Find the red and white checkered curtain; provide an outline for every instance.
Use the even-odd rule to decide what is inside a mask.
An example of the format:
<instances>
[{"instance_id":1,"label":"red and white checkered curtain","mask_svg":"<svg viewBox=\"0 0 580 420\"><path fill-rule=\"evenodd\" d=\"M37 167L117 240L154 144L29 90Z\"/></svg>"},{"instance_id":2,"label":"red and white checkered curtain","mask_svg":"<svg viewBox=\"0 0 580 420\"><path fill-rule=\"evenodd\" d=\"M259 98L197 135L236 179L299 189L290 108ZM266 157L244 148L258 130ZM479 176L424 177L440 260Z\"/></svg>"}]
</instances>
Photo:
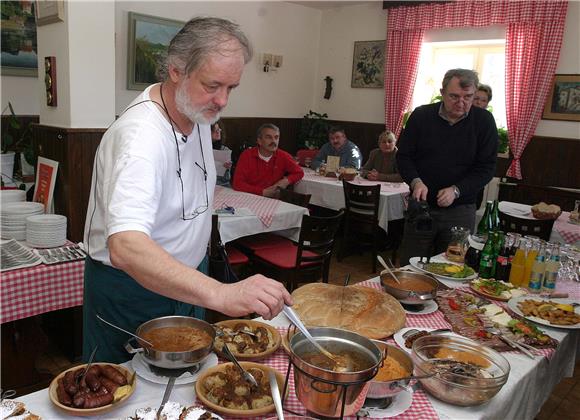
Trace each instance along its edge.
<instances>
[{"instance_id":1,"label":"red and white checkered curtain","mask_svg":"<svg viewBox=\"0 0 580 420\"><path fill-rule=\"evenodd\" d=\"M467 0L441 4L431 4L389 9L387 16L387 33L385 75L385 125L398 135L401 129L403 114L409 106L417 73L420 50L417 46L417 37L427 29L436 28L479 27L501 24L507 25L508 31L506 38L506 94L508 98L506 105L510 144L515 158L508 174L521 178L519 159L535 130L554 74L560 51L568 2L564 0L495 0L489 1Z\"/></svg>"},{"instance_id":2,"label":"red and white checkered curtain","mask_svg":"<svg viewBox=\"0 0 580 420\"><path fill-rule=\"evenodd\" d=\"M565 6L561 19L540 24L509 24L506 33L506 110L510 149L513 155L513 159L507 172L508 176L522 179L520 159L535 132L538 123L542 115L544 105L549 94L558 61L564 28Z\"/></svg>"},{"instance_id":3,"label":"red and white checkered curtain","mask_svg":"<svg viewBox=\"0 0 580 420\"><path fill-rule=\"evenodd\" d=\"M386 51L389 51L385 65L385 110L386 128L394 133L397 138L402 130L404 112L409 108L412 98L413 90L416 80L420 54L424 30L410 30L408 31L389 31L387 35Z\"/></svg>"}]
</instances>

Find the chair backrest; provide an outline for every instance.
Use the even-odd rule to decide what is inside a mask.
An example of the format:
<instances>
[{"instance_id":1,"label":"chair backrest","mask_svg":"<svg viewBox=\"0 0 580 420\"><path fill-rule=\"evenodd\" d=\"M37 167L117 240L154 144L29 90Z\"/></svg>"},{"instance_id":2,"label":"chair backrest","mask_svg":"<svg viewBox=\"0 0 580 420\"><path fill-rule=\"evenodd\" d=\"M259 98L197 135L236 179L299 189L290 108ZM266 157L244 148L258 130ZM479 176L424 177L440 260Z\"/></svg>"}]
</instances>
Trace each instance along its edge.
<instances>
[{"instance_id":1,"label":"chair backrest","mask_svg":"<svg viewBox=\"0 0 580 420\"><path fill-rule=\"evenodd\" d=\"M506 232L512 232L519 233L523 235L532 235L537 236L545 241L549 241L554 222L554 220L526 219L510 215L499 211L500 224L503 231Z\"/></svg>"},{"instance_id":2,"label":"chair backrest","mask_svg":"<svg viewBox=\"0 0 580 420\"><path fill-rule=\"evenodd\" d=\"M297 253L296 267L300 267L302 263L306 262L323 263L328 263L331 257L334 241L342 219L344 212L340 211L336 216L324 217L304 215L302 220ZM310 251L317 255L305 255L303 251Z\"/></svg>"},{"instance_id":3,"label":"chair backrest","mask_svg":"<svg viewBox=\"0 0 580 420\"><path fill-rule=\"evenodd\" d=\"M345 200L346 214L347 221L359 222L374 225L378 225L378 213L380 198L380 184L374 185L359 185L343 180L343 187Z\"/></svg>"},{"instance_id":4,"label":"chair backrest","mask_svg":"<svg viewBox=\"0 0 580 420\"><path fill-rule=\"evenodd\" d=\"M289 203L299 206L307 208L311 198L311 194L305 194L299 193L286 189L280 189L280 200Z\"/></svg>"}]
</instances>

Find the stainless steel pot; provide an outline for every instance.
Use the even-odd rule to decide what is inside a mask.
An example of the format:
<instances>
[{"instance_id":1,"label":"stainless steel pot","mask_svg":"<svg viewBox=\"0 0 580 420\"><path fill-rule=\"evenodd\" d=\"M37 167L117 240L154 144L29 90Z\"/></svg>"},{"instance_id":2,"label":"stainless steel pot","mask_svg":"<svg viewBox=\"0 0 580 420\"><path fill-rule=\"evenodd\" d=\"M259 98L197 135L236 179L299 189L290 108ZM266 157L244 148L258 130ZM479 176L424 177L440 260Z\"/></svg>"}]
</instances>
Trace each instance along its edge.
<instances>
[{"instance_id":1,"label":"stainless steel pot","mask_svg":"<svg viewBox=\"0 0 580 420\"><path fill-rule=\"evenodd\" d=\"M394 272L397 278L401 281L402 285L397 285L390 273L385 273L381 274L381 282L384 290L402 303L410 305L418 305L423 304L428 300L434 299L436 297L438 286L437 280L430 276L425 274L412 272L404 270L395 270ZM430 290L426 292L421 292L403 288L406 280L411 280L409 279L419 280L431 286Z\"/></svg>"},{"instance_id":2,"label":"stainless steel pot","mask_svg":"<svg viewBox=\"0 0 580 420\"><path fill-rule=\"evenodd\" d=\"M322 327L308 329L317 342L331 352L343 354L345 352L355 354L364 361L365 368L359 371L347 372L336 372L318 367L303 360L302 356L319 351L306 339L302 333L295 334L290 340L290 358L294 368L295 389L297 397L308 410L322 416L331 417L340 417L343 401L345 405L344 416L354 415L362 407L368 388L367 382L375 376L383 359L383 355L379 348L370 340L358 334L341 329Z\"/></svg>"},{"instance_id":3,"label":"stainless steel pot","mask_svg":"<svg viewBox=\"0 0 580 420\"><path fill-rule=\"evenodd\" d=\"M205 347L194 351L174 352L159 351L134 338L127 341L125 345L126 350L132 354L141 352L146 362L159 367L171 369L184 368L194 366L204 359L211 351L213 347L216 332L212 325L202 320L191 317L181 316L167 316L154 319L146 322L142 324L137 328L136 335L141 336L148 331L156 328L184 326L195 328L207 332L212 339L211 343ZM133 347L132 342L137 341L141 347Z\"/></svg>"},{"instance_id":4,"label":"stainless steel pot","mask_svg":"<svg viewBox=\"0 0 580 420\"><path fill-rule=\"evenodd\" d=\"M378 381L376 378L370 381L369 389L367 394L367 398L381 399L386 398L391 398L403 390L408 388L412 379L409 378L400 380ZM401 365L407 372L406 376L413 375L413 363L410 355L396 346L387 344L380 341L373 340L373 343L375 343L387 357L391 357L401 364Z\"/></svg>"}]
</instances>

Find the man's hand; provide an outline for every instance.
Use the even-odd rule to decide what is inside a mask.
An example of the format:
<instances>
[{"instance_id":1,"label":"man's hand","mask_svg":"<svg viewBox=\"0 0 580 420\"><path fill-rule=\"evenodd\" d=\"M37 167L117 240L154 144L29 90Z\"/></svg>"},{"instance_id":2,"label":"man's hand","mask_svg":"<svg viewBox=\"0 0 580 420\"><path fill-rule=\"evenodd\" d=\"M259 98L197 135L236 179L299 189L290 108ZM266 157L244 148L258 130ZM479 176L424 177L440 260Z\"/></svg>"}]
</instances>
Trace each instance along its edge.
<instances>
[{"instance_id":1,"label":"man's hand","mask_svg":"<svg viewBox=\"0 0 580 420\"><path fill-rule=\"evenodd\" d=\"M453 185L450 187L444 188L438 191L437 198L437 203L439 207L447 207L449 206L454 202L456 198Z\"/></svg>"},{"instance_id":2,"label":"man's hand","mask_svg":"<svg viewBox=\"0 0 580 420\"><path fill-rule=\"evenodd\" d=\"M230 161L226 162L225 161L223 165L226 169L230 169L232 166L232 162Z\"/></svg>"},{"instance_id":3,"label":"man's hand","mask_svg":"<svg viewBox=\"0 0 580 420\"><path fill-rule=\"evenodd\" d=\"M419 201L423 201L427 200L428 188L423 182L419 181L418 180L415 185L412 192L412 196L415 200Z\"/></svg>"},{"instance_id":4,"label":"man's hand","mask_svg":"<svg viewBox=\"0 0 580 420\"><path fill-rule=\"evenodd\" d=\"M278 186L280 188L285 189L288 187L289 183L289 181L287 177L284 177L278 181L274 186Z\"/></svg>"},{"instance_id":5,"label":"man's hand","mask_svg":"<svg viewBox=\"0 0 580 420\"><path fill-rule=\"evenodd\" d=\"M279 196L279 192L278 187L275 183L274 185L264 189L262 195L266 197L275 198L276 198Z\"/></svg>"},{"instance_id":6,"label":"man's hand","mask_svg":"<svg viewBox=\"0 0 580 420\"><path fill-rule=\"evenodd\" d=\"M379 173L377 170L373 169L374 170L369 171L367 175L367 179L373 181L378 181Z\"/></svg>"},{"instance_id":7,"label":"man's hand","mask_svg":"<svg viewBox=\"0 0 580 420\"><path fill-rule=\"evenodd\" d=\"M293 301L291 296L282 283L258 274L233 284L223 284L221 288L218 292L222 300L221 306L218 310L227 315L234 317L242 316L253 313L257 313L265 319L269 320L276 316L282 309L284 305L292 305Z\"/></svg>"}]
</instances>

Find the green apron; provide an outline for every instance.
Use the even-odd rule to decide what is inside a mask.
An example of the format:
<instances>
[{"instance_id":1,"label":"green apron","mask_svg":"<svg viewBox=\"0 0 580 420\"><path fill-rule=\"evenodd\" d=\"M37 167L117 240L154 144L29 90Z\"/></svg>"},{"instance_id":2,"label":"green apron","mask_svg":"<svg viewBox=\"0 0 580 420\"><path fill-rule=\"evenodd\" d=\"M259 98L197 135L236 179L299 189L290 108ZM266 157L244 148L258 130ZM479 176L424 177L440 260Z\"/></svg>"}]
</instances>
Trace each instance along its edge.
<instances>
[{"instance_id":1,"label":"green apron","mask_svg":"<svg viewBox=\"0 0 580 420\"><path fill-rule=\"evenodd\" d=\"M94 348L98 345L98 349L95 355L94 361L101 362L122 363L134 357L124 349L124 345L132 337L98 320L95 315L98 314L104 319L130 332L134 333L141 324L152 319L164 316L175 315L191 316L201 319L205 318L205 309L168 298L153 292L143 287L136 281L124 272L87 257L85 261L84 280L83 325L83 361L86 362ZM208 260L206 256L198 268L201 273L208 274ZM133 346L137 345L133 339Z\"/></svg>"}]
</instances>

